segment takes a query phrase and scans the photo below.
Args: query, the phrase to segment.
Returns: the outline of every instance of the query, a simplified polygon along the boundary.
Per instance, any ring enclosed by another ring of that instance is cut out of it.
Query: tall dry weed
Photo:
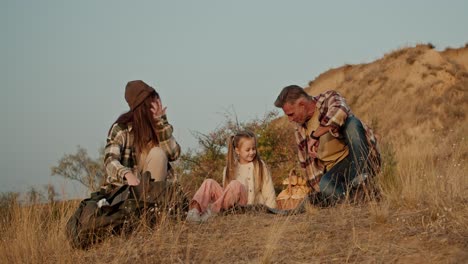
[[[41,204],[26,205],[16,204],[10,208],[11,218],[6,222],[2,222],[0,227],[2,240],[0,246],[1,263],[49,263],[66,261],[71,262],[67,252],[66,242],[63,231],[67,217],[74,209],[77,203],[69,202],[63,203]]]

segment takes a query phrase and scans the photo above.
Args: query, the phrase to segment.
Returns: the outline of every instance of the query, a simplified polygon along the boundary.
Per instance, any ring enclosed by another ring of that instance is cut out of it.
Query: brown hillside
[[[468,43],[467,43],[464,48],[456,49],[448,48],[440,54],[446,58],[452,60],[457,63],[461,65],[466,69],[464,70],[468,70]]]
[[[397,50],[372,63],[355,65],[348,65],[327,71],[311,81],[306,89],[311,94],[317,94],[326,90],[333,89],[338,91],[346,97],[355,114],[374,127],[381,138],[398,146],[404,145],[418,138],[433,140],[442,135],[448,135],[452,141],[461,139],[461,135],[466,135],[468,124],[466,115],[468,111],[468,47],[457,49],[448,49],[440,53],[427,45],[419,45],[414,47]]]

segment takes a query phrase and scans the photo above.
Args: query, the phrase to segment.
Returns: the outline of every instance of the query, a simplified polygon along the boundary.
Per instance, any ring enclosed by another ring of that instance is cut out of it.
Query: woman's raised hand
[[[150,109],[152,113],[153,118],[158,118],[165,114],[166,112],[167,107],[163,107],[161,102],[160,98],[159,98],[155,100],[151,103],[151,107]]]

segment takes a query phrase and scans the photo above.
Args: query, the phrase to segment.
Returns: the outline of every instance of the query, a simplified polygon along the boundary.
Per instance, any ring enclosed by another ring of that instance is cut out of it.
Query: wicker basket
[[[278,209],[286,210],[295,209],[302,200],[309,194],[310,190],[306,183],[306,180],[302,177],[297,175],[294,169],[292,169],[289,174],[288,178],[283,181],[283,185],[285,185],[285,187],[279,194],[276,199]]]

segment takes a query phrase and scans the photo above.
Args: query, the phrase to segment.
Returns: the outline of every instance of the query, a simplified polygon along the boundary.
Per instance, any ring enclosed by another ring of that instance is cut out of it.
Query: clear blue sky
[[[161,95],[177,138],[184,150],[198,146],[190,131],[208,132],[216,128],[222,121],[225,110],[233,106],[241,120],[245,121],[274,109],[273,102],[282,87],[291,84],[305,85],[320,73],[346,63],[353,64],[372,61],[395,49],[431,41],[438,49],[464,46],[468,41],[468,1],[195,1],[43,1],[0,0],[0,75],[1,85],[0,108],[1,133],[0,140],[0,192],[28,190],[32,186],[40,187],[52,182],[60,193],[62,189],[71,196],[86,194],[57,176],[50,176],[50,168],[66,153],[74,153],[78,144],[85,147],[91,155],[96,156],[99,146],[104,144],[108,128],[117,116],[129,108],[123,98],[125,84],[130,80],[141,79],[156,88]]]

